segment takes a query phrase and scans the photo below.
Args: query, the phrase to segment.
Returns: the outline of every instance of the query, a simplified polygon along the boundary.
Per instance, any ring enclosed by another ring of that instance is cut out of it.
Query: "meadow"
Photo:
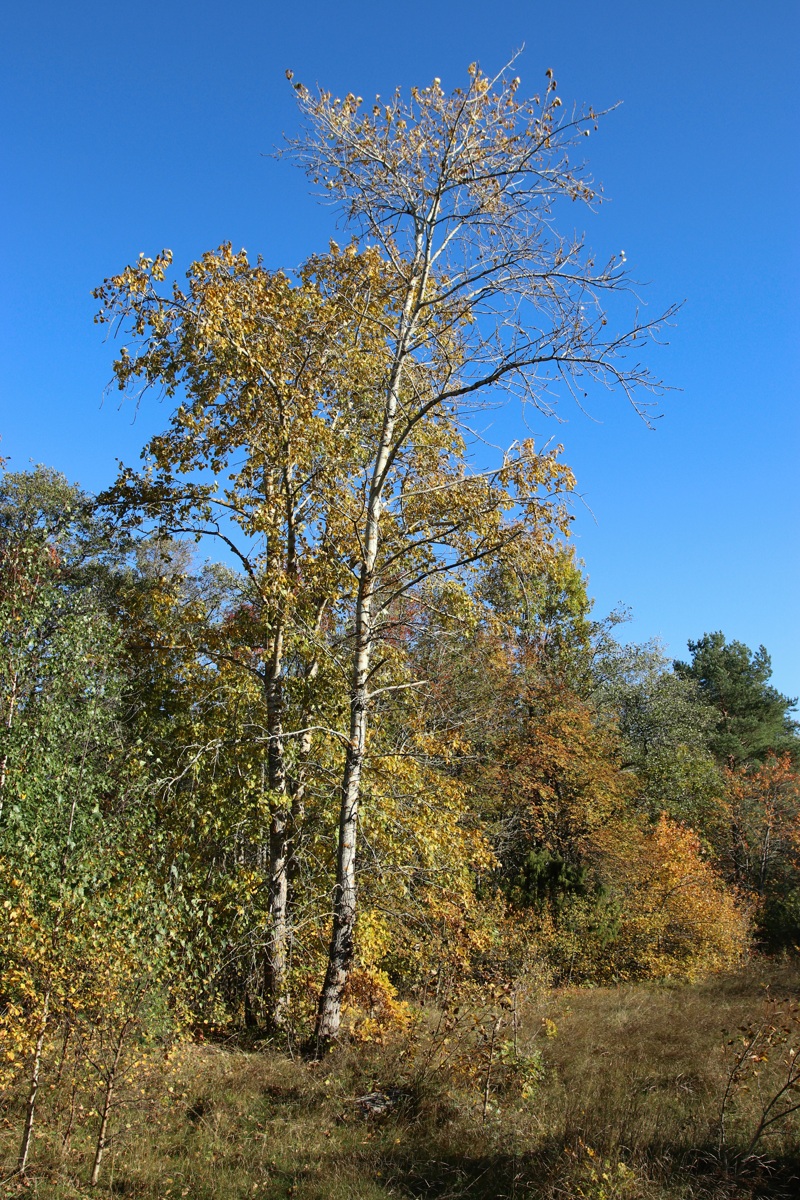
[[[793,1066],[800,1029],[798,964],[755,960],[742,970],[695,984],[633,984],[614,987],[545,989],[538,987],[483,1012],[449,1003],[441,1010],[421,1009],[405,1032],[373,1042],[341,1044],[321,1061],[292,1049],[210,1033],[151,1054],[118,1094],[112,1136],[98,1187],[86,1187],[96,1142],[97,1095],[59,1086],[56,1064],[48,1064],[28,1177],[6,1181],[2,1195],[78,1200],[84,1196],[206,1200],[383,1200],[388,1197],[488,1200],[522,1197],[586,1200],[665,1200],[693,1198],[795,1197],[800,1176],[800,1112],[779,1116],[799,1099],[795,1089],[778,1096]],[[2,1110],[0,1144],[4,1176],[13,1170],[23,1117],[24,1095],[8,1096]],[[759,1124],[778,1116],[759,1136]]]

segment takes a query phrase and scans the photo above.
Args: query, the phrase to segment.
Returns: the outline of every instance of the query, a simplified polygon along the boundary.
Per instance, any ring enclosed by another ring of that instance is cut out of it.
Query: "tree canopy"
[[[770,656],[762,645],[754,653],[740,641],[727,642],[724,633],[716,631],[688,644],[692,662],[675,661],[675,671],[679,678],[696,682],[705,701],[719,714],[717,730],[711,741],[714,754],[733,765],[787,751],[796,756],[798,749],[798,724],[791,715],[798,701],[782,695],[769,682],[772,673]]]

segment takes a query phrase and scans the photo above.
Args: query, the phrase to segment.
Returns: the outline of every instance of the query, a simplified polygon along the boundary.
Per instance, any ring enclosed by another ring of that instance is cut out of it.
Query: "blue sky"
[[[684,657],[686,640],[713,629],[771,651],[776,685],[793,696],[800,692],[798,501],[800,340],[797,99],[800,85],[800,3],[770,0],[760,7],[737,0],[547,4],[507,0],[501,5],[462,0],[280,4],[250,0],[59,4],[7,5],[3,26],[2,226],[7,240],[2,265],[0,449],[19,470],[31,460],[55,466],[92,491],[113,479],[116,458],[131,462],[168,413],[151,399],[137,413],[103,394],[114,350],[93,323],[91,288],[142,252],[171,247],[179,267],[226,239],[275,266],[293,267],[337,233],[331,211],[316,204],[296,167],[267,157],[275,144],[299,127],[286,68],[304,82],[369,96],[440,76],[446,89],[460,84],[471,60],[493,71],[525,44],[517,70],[529,91],[540,89],[546,67],[554,68],[564,103],[621,104],[586,144],[591,168],[610,200],[597,214],[575,214],[600,255],[624,248],[652,313],[685,300],[669,346],[650,357],[653,366],[676,390],[665,397],[655,432],[648,431],[619,397],[590,396],[590,418],[563,403],[563,424],[533,420],[536,435],[561,441],[583,497],[576,510],[576,537],[600,614],[621,602],[633,608],[632,640],[660,636],[674,655]]]

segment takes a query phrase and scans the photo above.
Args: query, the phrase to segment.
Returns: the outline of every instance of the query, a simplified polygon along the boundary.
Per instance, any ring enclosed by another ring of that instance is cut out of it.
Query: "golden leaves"
[[[609,826],[595,839],[608,885],[623,895],[623,916],[619,942],[615,952],[621,974],[636,973],[657,977],[670,976],[690,979],[736,964],[748,948],[750,931],[747,911],[732,890],[728,889],[702,853],[700,839],[693,830],[662,815],[654,827],[648,829],[630,821]]]

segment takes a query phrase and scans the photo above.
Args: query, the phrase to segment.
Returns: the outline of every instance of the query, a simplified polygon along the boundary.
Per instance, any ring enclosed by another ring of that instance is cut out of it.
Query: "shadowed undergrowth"
[[[527,1196],[584,1200],[654,1200],[798,1195],[800,1166],[798,1113],[777,1121],[749,1148],[765,1108],[792,1063],[792,1042],[800,1029],[792,1008],[800,980],[797,968],[760,964],[738,974],[680,987],[640,985],[533,995],[505,1026],[483,1014],[459,1012],[443,1023],[438,1013],[422,1013],[415,1031],[385,1043],[342,1046],[319,1062],[293,1058],[269,1045],[245,1050],[233,1042],[195,1043],[149,1058],[127,1082],[114,1115],[114,1130],[98,1188],[86,1187],[96,1133],[95,1096],[67,1092],[55,1082],[57,1064],[50,1064],[43,1082],[37,1132],[27,1178],[7,1180],[2,1194],[69,1200],[85,1196],[209,1200],[284,1200],[383,1200],[386,1196],[484,1200]],[[0,1153],[5,1177],[12,1172],[22,1123],[22,1096],[7,1096],[0,1122]],[[736,1068],[756,1027],[766,1032]],[[376,1091],[388,1099],[370,1107],[357,1100]],[[723,1139],[720,1135],[720,1109],[727,1089]]]

